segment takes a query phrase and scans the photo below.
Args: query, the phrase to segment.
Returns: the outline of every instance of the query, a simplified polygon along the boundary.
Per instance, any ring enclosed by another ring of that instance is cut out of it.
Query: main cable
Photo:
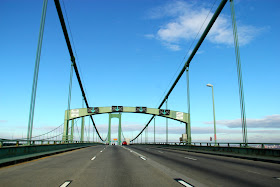
[[[66,42],[71,59],[71,60],[73,64],[76,75],[84,100],[87,107],[88,109],[89,107],[89,106],[85,93],[82,83],[79,73],[76,63],[75,59],[71,45],[68,34],[64,19],[59,0],[54,0],[57,11],[61,25]],[[99,133],[92,117],[91,115],[90,117],[91,119],[94,127],[100,139],[103,141],[103,140]]]

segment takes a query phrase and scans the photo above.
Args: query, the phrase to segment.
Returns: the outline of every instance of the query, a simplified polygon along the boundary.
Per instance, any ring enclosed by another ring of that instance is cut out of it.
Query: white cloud
[[[266,116],[262,119],[246,119],[246,123],[248,128],[279,128],[280,126],[280,114],[277,114],[273,115]],[[241,119],[235,119],[233,120],[220,120],[216,121],[216,125],[217,124],[229,127],[230,128],[240,128],[242,127],[241,123]],[[213,124],[213,122],[203,122],[206,124]]]
[[[147,34],[143,36],[150,39],[155,38],[155,35],[151,34]]]
[[[177,51],[181,50],[180,46],[176,44],[166,43],[164,43],[165,46],[173,51]]]
[[[162,42],[164,46],[165,46],[172,50],[180,50],[180,43],[183,42],[193,40],[196,36],[201,27],[200,35],[204,31],[212,16],[214,12],[210,12],[210,13],[202,28],[201,26],[208,14],[210,9],[203,5],[205,7],[195,8],[199,7],[196,2],[193,3],[181,1],[174,1],[161,7],[158,7],[152,10],[149,15],[151,19],[170,18],[169,21],[160,27],[154,37]],[[233,46],[233,35],[231,23],[231,17],[221,14],[218,18],[205,39],[216,44],[222,44],[230,46]],[[245,45],[251,42],[263,29],[254,27],[255,26],[238,24],[238,29],[239,45]]]

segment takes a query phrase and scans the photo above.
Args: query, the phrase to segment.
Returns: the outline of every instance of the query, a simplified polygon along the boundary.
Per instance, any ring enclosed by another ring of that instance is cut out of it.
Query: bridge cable
[[[68,17],[67,10],[66,12],[66,7],[64,1],[65,0],[62,0],[62,2],[66,18],[66,19],[68,26],[70,34],[70,35],[73,45],[74,52],[77,60],[76,61],[80,70],[81,74],[80,72],[81,78],[83,83],[85,83],[84,78],[83,80],[83,75],[81,67],[79,62],[78,57],[75,46],[74,40],[71,29],[70,24]],[[86,95],[88,95],[87,92],[86,87],[84,87]]]
[[[239,48],[239,44],[238,39],[237,29],[235,17],[234,3],[233,0],[230,0],[231,13],[232,21],[233,32],[235,49],[236,62],[238,79],[239,91],[240,102],[241,114],[242,129],[243,137],[243,142],[245,145],[243,146],[247,146],[248,141],[247,136],[247,128],[246,121],[245,104],[244,97],[243,84],[242,75],[241,64]]]
[[[208,13],[201,26],[195,37],[192,42],[187,51],[185,55],[177,69],[169,83],[166,89],[160,98],[158,102],[159,103],[162,99],[162,98],[167,91],[167,90],[170,86],[172,82],[172,81],[177,74],[181,66],[185,60],[187,55],[189,54],[191,49],[199,34],[205,23],[211,12],[213,8],[216,3],[217,0],[214,0],[216,1],[212,4],[211,8]]]
[[[61,25],[65,39],[68,49],[70,57],[71,57],[71,61],[73,64],[76,76],[82,93],[82,95],[85,101],[87,108],[89,108],[89,106],[85,93],[82,83],[77,66],[76,62],[71,45],[68,34],[64,19],[59,0],[54,0],[54,1],[57,11]],[[93,119],[91,115],[90,117],[91,119],[94,127],[100,139],[103,141],[102,137],[101,137],[99,132],[98,131]]]
[[[214,14],[208,24],[200,38],[192,52],[189,57],[176,79],[173,84],[169,90],[161,103],[158,108],[159,109],[161,108],[165,101],[169,96],[178,82],[181,77],[187,68],[189,67],[190,63],[207,35],[213,25],[226,4],[227,0],[222,0],[222,1],[216,10]],[[133,141],[144,131],[155,116],[154,114],[145,126],[136,137],[132,140],[130,141]]]
[[[43,8],[41,18],[40,28],[37,49],[35,64],[33,81],[32,90],[30,107],[29,116],[28,126],[27,139],[30,140],[32,139],[33,121],[34,119],[35,101],[36,97],[37,85],[39,69],[40,60],[42,45],[44,29],[46,15],[47,7],[47,0],[44,0],[43,4]]]

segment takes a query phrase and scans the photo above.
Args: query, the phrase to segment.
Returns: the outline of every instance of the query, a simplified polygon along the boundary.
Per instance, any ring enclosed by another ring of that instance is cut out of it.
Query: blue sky
[[[71,31],[79,65],[88,100],[91,106],[110,106],[114,105],[133,106],[146,106],[152,108],[157,108],[170,84],[174,81],[190,53],[189,49],[194,39],[205,19],[207,24],[220,2],[218,0],[210,11],[214,1],[202,1],[122,0],[90,1],[64,0]],[[279,53],[280,29],[279,24],[276,20],[280,17],[280,5],[278,1],[243,0],[235,2],[236,15],[240,46],[248,130],[248,142],[280,142],[280,123]],[[190,64],[190,80],[192,137],[193,141],[209,141],[209,137],[213,135],[213,118],[211,89],[205,85],[211,83],[214,87],[217,127],[217,139],[221,142],[233,141],[242,142],[238,88],[233,41],[229,3],[227,3],[220,16]],[[31,93],[40,21],[43,1],[27,0],[1,0],[0,5],[0,48],[1,64],[0,75],[1,81],[0,104],[0,137],[5,138],[26,137]],[[40,134],[63,124],[64,112],[67,107],[68,90],[70,67],[70,58],[53,1],[49,1],[47,11],[38,83],[33,135]],[[168,109],[187,112],[186,77],[184,74],[169,98]],[[138,114],[123,114],[123,127],[124,135],[130,138],[137,135],[151,116]],[[177,141],[184,131],[184,125],[169,119],[169,141]],[[71,108],[82,108],[82,98],[76,78],[74,75]],[[158,141],[165,141],[165,118],[156,118],[156,136]],[[93,116],[97,125],[105,139],[107,129],[108,115]],[[117,120],[113,120],[112,137],[117,137]],[[152,127],[149,127],[149,141],[153,140]],[[62,0],[61,2],[66,20],[66,16]]]

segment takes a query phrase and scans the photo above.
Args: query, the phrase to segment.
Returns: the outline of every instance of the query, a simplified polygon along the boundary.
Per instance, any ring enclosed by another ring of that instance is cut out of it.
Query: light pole
[[[214,133],[215,147],[217,144],[216,131],[216,127],[215,112],[214,100],[214,96],[213,85],[212,84],[208,84],[205,86],[211,87],[212,88],[212,92],[213,106],[213,110],[214,124]]]

